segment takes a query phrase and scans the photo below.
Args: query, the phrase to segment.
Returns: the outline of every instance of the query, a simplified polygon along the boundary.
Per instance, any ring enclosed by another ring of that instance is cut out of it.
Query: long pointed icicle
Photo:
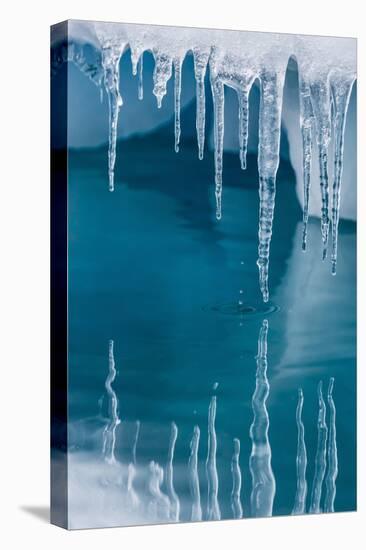
[[[256,387],[252,398],[253,418],[253,422],[250,428],[250,437],[252,441],[252,449],[249,462],[249,466],[252,478],[251,505],[251,513],[253,517],[265,517],[272,516],[273,505],[276,489],[275,479],[271,465],[271,448],[268,435],[269,425],[269,418],[266,406],[266,402],[268,397],[270,388],[267,376],[267,347],[268,321],[264,320],[259,333],[256,378]]]
[[[326,468],[327,433],[328,431],[326,423],[326,408],[322,391],[322,382],[319,382],[318,389],[319,410],[318,419],[318,435],[317,448],[315,462],[315,469],[312,488],[310,509],[310,513],[320,513],[321,511],[320,505],[321,499],[323,482]]]
[[[174,111],[175,115],[174,119],[175,139],[175,152],[179,152],[179,147],[181,131],[180,117],[181,103],[181,82],[182,62],[181,58],[178,57],[174,59]]]
[[[108,99],[109,111],[109,139],[108,162],[109,191],[114,191],[114,171],[116,155],[117,128],[118,122],[119,110],[123,103],[119,90],[119,65],[121,56],[125,46],[123,43],[107,43],[102,46],[102,65],[104,73],[104,85]]]
[[[208,484],[207,519],[210,520],[217,520],[221,519],[221,514],[218,499],[218,489],[219,485],[216,460],[217,445],[217,441],[215,425],[216,413],[216,396],[212,396],[209,407],[208,420],[208,452],[206,464],[207,480]]]
[[[198,149],[198,156],[201,161],[204,155],[205,131],[205,78],[209,56],[209,53],[200,51],[196,49],[194,51],[194,68],[196,84],[196,126]]]
[[[336,430],[336,410],[333,398],[333,394],[334,378],[331,378],[329,383],[328,394],[328,402],[330,414],[329,423],[329,432],[328,449],[327,453],[328,457],[328,470],[325,482],[326,488],[326,492],[324,504],[324,512],[334,512],[334,503],[336,495],[336,481],[338,473],[338,458],[337,453]]]
[[[173,475],[173,466],[174,454],[175,446],[178,434],[178,429],[175,423],[172,421],[171,428],[170,442],[169,444],[168,459],[166,469],[166,481],[167,491],[170,502],[170,519],[175,522],[179,521],[180,508],[180,504],[179,499],[176,493],[174,488]]]
[[[138,98],[140,101],[143,100],[143,53],[141,53],[138,63],[138,67],[137,71],[138,77]]]
[[[106,461],[110,464],[116,463],[115,453],[116,437],[116,429],[120,422],[118,414],[118,401],[117,396],[112,386],[116,376],[116,372],[114,356],[114,344],[113,340],[110,340],[109,345],[109,371],[105,382],[105,386],[109,401],[109,420],[103,432],[103,454]]]
[[[219,78],[215,78],[211,83],[214,107],[214,131],[215,153],[215,185],[216,207],[216,218],[220,221],[222,214],[222,182],[223,160],[224,123],[224,84]]]
[[[154,52],[155,66],[153,76],[153,80],[154,84],[153,93],[157,99],[157,105],[160,109],[162,105],[162,98],[166,95],[167,91],[167,81],[171,78],[172,74],[172,58],[164,53],[158,52]]]
[[[294,506],[292,513],[294,515],[304,514],[306,511],[307,483],[306,479],[307,461],[307,455],[305,441],[305,434],[304,425],[302,419],[302,414],[304,398],[302,389],[300,387],[298,394],[298,402],[296,412],[296,419],[298,435],[296,465],[297,473],[297,487]]]
[[[338,238],[339,211],[340,205],[341,184],[343,168],[344,142],[344,138],[346,118],[351,92],[354,80],[353,79],[345,82],[334,84],[332,88],[335,112],[334,123],[334,174],[332,200],[332,252],[331,256],[332,268],[332,275],[336,274]]]
[[[249,93],[247,88],[238,91],[239,109],[239,154],[241,166],[242,170],[246,169],[246,161],[248,141],[249,110]]]
[[[198,469],[198,452],[200,437],[200,430],[198,426],[195,426],[190,444],[190,455],[188,464],[189,474],[190,493],[191,493],[192,500],[191,521],[202,521],[202,513],[200,493],[200,487]]]
[[[259,119],[258,167],[259,173],[259,197],[260,201],[259,214],[259,239],[257,264],[259,269],[259,283],[264,302],[268,302],[269,298],[268,281],[270,247],[274,214],[276,187],[276,175],[279,163],[279,155],[281,123],[282,100],[284,77],[284,73],[275,74],[263,73],[261,77],[261,93]]]
[[[329,231],[329,191],[328,168],[328,151],[331,134],[331,112],[330,89],[328,78],[314,82],[310,85],[312,106],[315,118],[316,132],[318,148],[320,179],[321,201],[321,230],[323,245],[323,259],[325,259],[327,254]]]
[[[239,462],[240,454],[240,441],[236,437],[233,441],[234,445],[234,452],[232,458],[231,465],[232,479],[233,481],[231,497],[231,505],[234,519],[241,519],[243,516],[243,510],[241,502],[241,491],[242,479],[240,466]]]
[[[300,125],[302,136],[303,162],[303,189],[304,195],[303,218],[302,248],[305,252],[307,243],[307,233],[309,213],[309,204],[311,181],[312,152],[313,142],[313,125],[314,119],[311,101],[309,84],[300,76],[299,79],[299,92],[300,114]]]

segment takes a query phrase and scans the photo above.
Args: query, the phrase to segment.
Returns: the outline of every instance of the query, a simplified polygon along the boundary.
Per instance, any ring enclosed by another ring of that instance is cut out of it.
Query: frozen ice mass
[[[108,168],[109,190],[114,191],[114,175],[118,124],[123,124],[123,76],[119,74],[121,57],[128,50],[131,56],[133,74],[138,76],[138,97],[143,100],[143,54],[148,51],[152,53],[155,61],[153,93],[160,108],[166,94],[168,80],[174,77],[174,149],[179,152],[180,134],[180,102],[182,82],[181,76],[182,64],[188,52],[193,55],[196,86],[196,126],[199,159],[203,158],[205,146],[205,126],[206,92],[204,83],[205,75],[209,72],[214,112],[214,144],[216,215],[218,221],[225,213],[223,147],[225,125],[224,114],[224,86],[234,89],[238,98],[238,113],[239,125],[238,148],[240,166],[245,170],[248,136],[249,106],[248,97],[255,81],[260,89],[259,132],[258,156],[259,192],[258,264],[260,289],[265,302],[269,301],[269,261],[273,222],[275,213],[276,179],[280,153],[281,117],[285,76],[289,60],[295,59],[298,67],[300,116],[299,125],[302,141],[303,203],[303,229],[302,248],[306,249],[310,190],[310,185],[319,185],[321,194],[321,207],[319,212],[324,260],[330,245],[331,273],[336,274],[338,235],[346,117],[351,91],[356,78],[356,40],[351,38],[338,38],[239,31],[198,29],[117,23],[94,23],[72,22],[67,60],[72,61],[107,94],[109,107]],[[81,51],[75,49],[74,41],[93,45],[100,54],[100,68],[88,66]],[[311,181],[311,167],[317,161],[319,168],[319,181]]]

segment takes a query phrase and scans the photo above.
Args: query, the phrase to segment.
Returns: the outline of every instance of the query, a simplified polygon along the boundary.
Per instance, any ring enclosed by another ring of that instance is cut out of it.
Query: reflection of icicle
[[[136,429],[134,441],[132,451],[132,459],[135,466],[137,461],[136,458],[137,445],[139,436],[140,428],[140,422],[138,419],[136,422]]]
[[[208,419],[208,452],[206,464],[207,479],[208,485],[208,493],[207,516],[207,520],[219,520],[221,516],[218,499],[218,488],[219,484],[216,461],[217,441],[215,426],[216,412],[216,396],[212,396],[209,408]]]
[[[202,160],[204,153],[205,131],[205,78],[208,60],[209,56],[209,52],[203,52],[195,48],[194,53],[194,68],[196,84],[196,125],[198,148],[198,155],[200,160]]]
[[[269,300],[268,282],[269,258],[275,204],[276,182],[276,177],[279,161],[279,153],[281,121],[282,97],[284,74],[272,74],[264,72],[261,77],[261,93],[259,119],[259,137],[258,154],[259,188],[260,207],[259,214],[259,233],[258,262],[260,287],[264,302]]]
[[[102,65],[104,73],[104,85],[106,93],[108,97],[109,109],[109,141],[108,162],[109,188],[110,192],[114,190],[114,169],[116,157],[117,126],[118,122],[119,109],[122,105],[122,98],[119,91],[119,65],[121,56],[125,46],[123,43],[112,43],[108,41],[102,44]]]
[[[302,248],[305,252],[307,241],[307,232],[309,212],[309,201],[310,195],[311,173],[312,149],[313,143],[312,136],[313,116],[313,112],[310,95],[310,85],[299,76],[299,89],[300,93],[299,97],[300,109],[300,124],[302,136],[303,160],[303,189],[304,195],[303,218],[303,225]]]
[[[336,274],[338,234],[339,215],[340,201],[341,183],[343,168],[344,138],[345,126],[347,111],[353,83],[353,79],[345,81],[343,81],[332,86],[335,113],[334,118],[334,175],[332,201],[332,253],[331,257],[332,265],[332,275]]]
[[[149,515],[154,519],[169,520],[170,505],[169,498],[161,490],[161,486],[163,481],[164,475],[163,469],[159,465],[152,460],[149,465],[150,475],[148,486],[151,497],[148,507]]]
[[[252,400],[252,406],[254,415],[252,424],[250,428],[250,437],[252,441],[252,449],[250,457],[249,466],[252,478],[251,506],[252,516],[256,517],[271,516],[276,489],[275,480],[271,465],[271,449],[268,436],[269,422],[269,418],[266,406],[266,402],[269,394],[269,385],[267,377],[267,345],[268,321],[264,320],[259,334],[258,347],[256,379],[256,385]]]
[[[330,88],[328,79],[323,79],[315,82],[310,85],[312,106],[315,119],[316,132],[318,148],[320,177],[321,201],[321,230],[323,245],[323,259],[325,259],[327,252],[329,229],[329,193],[328,170],[328,149],[331,133],[331,117]]]
[[[172,58],[164,53],[158,52],[154,52],[155,66],[153,75],[153,79],[154,85],[153,92],[157,99],[157,104],[158,108],[161,108],[163,98],[166,94],[167,90],[167,83],[170,78],[172,74]]]
[[[171,428],[171,432],[168,455],[168,460],[166,468],[166,481],[167,491],[170,502],[170,519],[175,522],[179,521],[180,506],[179,499],[176,493],[174,488],[173,475],[173,466],[174,454],[175,446],[178,434],[178,429],[175,423],[172,421]]]
[[[181,132],[180,119],[180,113],[181,105],[180,107],[181,99],[181,80],[182,60],[178,57],[174,59],[174,106],[175,117],[174,121],[175,135],[175,152],[179,152],[179,145]]]
[[[315,469],[311,495],[310,512],[313,513],[321,513],[320,504],[322,492],[322,488],[326,467],[327,428],[326,421],[326,408],[322,392],[322,382],[319,382],[318,389],[319,408],[318,421],[318,435],[317,448],[315,462]]]
[[[247,144],[248,144],[248,128],[249,118],[248,120],[249,112],[248,95],[248,91],[245,87],[245,89],[238,91],[239,109],[239,152],[241,167],[242,169],[246,169]]]
[[[105,385],[109,400],[109,413],[110,419],[103,432],[103,453],[105,460],[109,463],[116,463],[115,455],[116,433],[116,429],[120,421],[118,414],[118,400],[115,392],[112,387],[112,383],[114,382],[116,375],[114,356],[114,343],[112,339],[109,343],[109,370]]]
[[[143,54],[141,54],[141,55],[138,62],[138,98],[139,100],[143,100]]]
[[[233,513],[233,517],[236,519],[240,519],[243,515],[243,511],[240,497],[242,480],[240,466],[239,462],[240,452],[240,440],[235,438],[233,441],[234,443],[234,451],[231,463],[231,468],[233,484],[232,486],[231,501],[231,505]]]
[[[128,467],[127,489],[127,492],[129,496],[132,508],[136,508],[139,506],[140,500],[133,486],[133,482],[135,478],[136,474],[136,470],[134,465],[131,462]]]
[[[330,412],[329,425],[328,456],[328,470],[325,482],[326,488],[326,492],[324,506],[324,512],[334,512],[334,504],[336,493],[336,481],[338,473],[338,462],[336,436],[336,410],[332,393],[335,379],[331,378],[329,383],[328,394],[328,403]]]
[[[189,470],[189,475],[190,489],[192,501],[191,521],[202,521],[202,512],[200,494],[200,488],[198,470],[198,452],[200,436],[200,430],[198,426],[195,426],[192,438],[190,445],[190,450],[191,450],[188,464]]]
[[[298,433],[297,452],[296,462],[297,472],[297,487],[294,506],[292,513],[296,515],[305,513],[306,509],[307,483],[306,479],[307,459],[307,455],[305,441],[305,436],[304,425],[302,419],[302,414],[304,398],[302,389],[299,389],[298,402],[296,413],[296,420]]]
[[[224,121],[224,84],[219,78],[211,79],[211,83],[214,106],[214,131],[215,153],[215,185],[216,207],[216,218],[221,220],[222,210],[221,204],[222,202],[222,182],[223,160]]]

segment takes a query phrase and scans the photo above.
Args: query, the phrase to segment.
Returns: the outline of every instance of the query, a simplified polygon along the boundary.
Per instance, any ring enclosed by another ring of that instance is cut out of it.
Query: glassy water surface
[[[119,143],[115,193],[107,192],[106,148],[69,151],[69,520],[71,528],[277,515],[356,509],[355,352],[355,223],[341,221],[337,277],[331,277],[329,262],[322,262],[319,221],[310,222],[307,253],[301,251],[301,212],[295,196],[294,173],[287,162],[280,162],[270,266],[270,303],[262,303],[257,276],[258,180],[255,157],[249,155],[247,172],[243,175],[236,155],[226,154],[222,221],[216,222],[212,183],[213,163],[212,154],[198,162],[195,143],[185,141],[178,156],[162,131],[153,136],[130,139]]]

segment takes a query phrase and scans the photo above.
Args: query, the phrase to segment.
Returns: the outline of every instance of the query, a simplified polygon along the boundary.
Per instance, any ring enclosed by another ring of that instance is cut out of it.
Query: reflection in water
[[[239,519],[243,517],[243,511],[241,502],[240,498],[242,479],[239,461],[240,453],[240,441],[236,437],[233,441],[234,445],[234,451],[231,463],[231,468],[233,484],[232,488],[231,499],[231,505],[234,519]]]
[[[325,483],[326,485],[326,491],[324,507],[324,512],[334,512],[334,504],[336,493],[336,480],[338,473],[338,462],[336,436],[336,410],[333,398],[333,394],[334,378],[331,378],[329,383],[328,392],[328,402],[330,414],[329,421],[328,459],[328,470]]]
[[[105,459],[108,463],[113,464],[116,462],[115,456],[116,434],[116,429],[120,421],[118,414],[118,400],[115,392],[112,386],[116,376],[116,372],[114,356],[114,344],[113,340],[109,340],[109,371],[105,382],[105,386],[108,396],[109,420],[103,432],[103,454]]]
[[[167,492],[169,497],[170,503],[170,519],[175,522],[179,521],[180,503],[177,495],[174,488],[173,477],[173,466],[174,454],[175,446],[178,434],[178,429],[175,423],[173,421],[171,424],[171,432],[168,455],[168,460],[166,468],[166,480]]]
[[[315,462],[315,469],[311,496],[310,513],[320,513],[321,511],[320,504],[322,492],[322,487],[326,469],[326,458],[327,436],[328,431],[326,423],[326,406],[323,398],[322,387],[322,381],[320,381],[318,385],[319,412],[318,417],[318,438]]]
[[[140,430],[140,422],[138,419],[136,422],[136,428],[133,446],[132,451],[132,459],[134,464],[136,465],[137,459],[136,461],[136,456],[137,446]]]
[[[190,448],[191,450],[188,464],[189,474],[190,491],[192,500],[191,519],[193,521],[202,521],[202,512],[200,494],[200,488],[198,470],[198,452],[200,437],[200,430],[198,426],[195,426],[192,438],[190,444]]]
[[[269,385],[267,377],[267,347],[268,321],[264,320],[259,334],[256,377],[256,385],[252,400],[252,406],[254,415],[253,422],[250,428],[250,435],[252,442],[252,449],[249,464],[252,480],[251,505],[251,512],[253,517],[272,516],[273,503],[276,489],[275,480],[271,465],[271,449],[268,436],[269,422],[269,417],[266,407],[266,403],[269,393]]]
[[[164,475],[163,469],[159,465],[158,463],[151,461],[149,465],[150,476],[148,485],[151,498],[148,507],[148,514],[152,521],[169,521],[170,517],[170,502],[168,496],[163,493],[161,487],[163,481]]]
[[[300,387],[298,394],[298,403],[296,411],[296,419],[298,434],[296,465],[297,473],[297,487],[294,506],[292,513],[295,515],[298,514],[304,514],[306,510],[307,484],[306,478],[307,462],[307,454],[305,442],[305,431],[302,416],[304,398],[302,389]]]
[[[221,518],[221,514],[218,499],[218,488],[219,484],[216,460],[217,444],[217,439],[215,426],[216,412],[216,396],[212,396],[209,407],[208,418],[208,451],[206,464],[206,468],[208,488],[207,517],[208,520],[218,520]]]
[[[90,499],[78,509],[79,516],[74,516],[76,504],[72,504],[74,517],[79,517],[81,526],[100,525],[141,524],[190,520],[199,521],[203,520],[199,473],[199,460],[200,428],[195,424],[190,444],[190,453],[187,466],[174,474],[174,467],[178,429],[176,422],[171,422],[169,446],[165,471],[156,460],[137,464],[136,455],[141,429],[140,421],[136,420],[131,453],[129,461],[117,460],[115,456],[116,444],[116,428],[120,421],[118,414],[118,399],[113,387],[116,374],[113,341],[109,341],[109,369],[105,385],[109,401],[109,419],[101,433],[103,440],[102,457],[98,448],[98,461],[90,460],[90,466],[86,467],[85,454],[70,453],[72,464],[70,480],[71,494],[76,495],[84,491],[87,484],[90,494],[94,487],[95,498]],[[267,374],[267,351],[268,321],[264,320],[259,332],[255,389],[252,398],[253,419],[249,432],[252,443],[249,465],[252,481],[252,488],[250,497],[252,517],[272,516],[276,491],[276,482],[271,465],[272,453],[268,435],[270,422],[266,405],[270,389]],[[221,476],[220,495],[222,503],[231,502],[231,518],[243,518],[242,493],[242,474],[240,466],[240,439],[234,438],[233,443],[233,452],[230,463],[220,463],[219,470],[216,459],[218,445],[216,429],[217,395],[212,395],[208,412],[208,447],[206,465],[208,492],[206,520],[221,520],[221,512],[218,498],[219,480]],[[334,379],[330,378],[327,400],[329,408],[329,439],[326,421],[326,404],[323,398],[321,381],[318,386],[318,435],[315,462],[315,469],[309,509],[310,513],[321,513],[322,490],[325,478],[326,493],[324,499],[324,512],[333,512],[338,471],[336,432],[336,410],[333,398]],[[296,411],[297,438],[296,471],[297,484],[292,514],[306,514],[307,484],[307,453],[303,417],[304,395],[300,387]],[[189,483],[190,493],[179,496],[174,488],[174,480],[181,485],[182,477]],[[225,484],[226,473],[230,468],[232,484]],[[218,386],[217,382],[213,387],[214,393]]]

